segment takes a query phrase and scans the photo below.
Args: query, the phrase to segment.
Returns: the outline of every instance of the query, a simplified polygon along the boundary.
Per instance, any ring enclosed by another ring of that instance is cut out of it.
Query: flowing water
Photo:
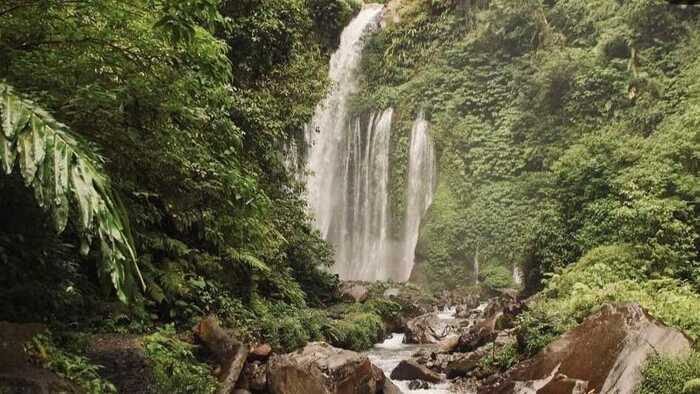
[[[415,250],[418,239],[421,220],[425,212],[432,202],[434,192],[436,168],[433,143],[428,133],[429,123],[425,118],[424,114],[421,110],[412,127],[409,154],[407,200],[403,246],[402,260],[400,265],[397,280],[404,281],[409,279],[414,263]]]
[[[390,237],[389,186],[391,128],[394,112],[392,108],[354,117],[350,112],[350,98],[358,89],[358,72],[363,48],[369,34],[377,30],[383,13],[383,5],[367,4],[343,31],[339,48],[332,56],[329,75],[334,88],[318,106],[311,122],[307,128],[308,160],[309,175],[306,179],[309,204],[317,226],[323,237],[334,246],[336,262],[332,269],[344,280],[386,280],[407,281],[411,273],[421,218],[432,201],[435,172],[434,148],[428,134],[429,125],[423,114],[419,115],[412,130],[408,169],[407,205],[404,234],[397,239]]]
[[[425,345],[407,344],[403,343],[405,335],[401,333],[394,333],[382,343],[376,345],[370,350],[366,354],[372,363],[381,369],[388,378],[394,368],[403,360],[410,359],[413,354],[422,349],[432,349],[436,345]],[[453,393],[448,382],[437,384],[431,384],[430,389],[412,390],[408,388],[409,381],[396,381],[392,380],[396,386],[400,388],[402,393],[439,394],[446,394]],[[454,320],[455,308],[451,308],[444,310],[438,314],[439,318],[445,320]]]
[[[519,266],[514,264],[513,268],[512,279],[514,284],[519,286],[522,285],[523,281],[523,273]]]
[[[347,175],[349,151],[347,146],[354,141],[348,132],[351,123],[349,117],[349,96],[358,90],[358,70],[366,36],[377,29],[383,7],[379,5],[366,5],[343,31],[339,48],[331,57],[329,76],[333,84],[333,88],[326,98],[317,106],[314,116],[309,126],[309,137],[310,150],[308,160],[309,171],[313,172],[307,184],[309,203],[315,215],[316,223],[323,236],[328,238],[334,219],[351,214],[341,203],[346,200]]]
[[[479,285],[479,275],[480,267],[478,258],[479,253],[478,248],[477,249],[474,256],[473,263],[473,271],[475,283],[475,285]]]
[[[365,126],[360,118],[353,119],[344,156],[344,167],[341,173],[340,195],[338,199],[339,205],[334,213],[334,219],[326,236],[334,245],[336,250],[334,270],[343,279],[384,280],[391,278],[391,267],[386,263],[392,260],[392,246],[388,236],[389,220],[388,204],[389,156],[389,143],[393,110],[389,109],[381,113],[372,113]]]

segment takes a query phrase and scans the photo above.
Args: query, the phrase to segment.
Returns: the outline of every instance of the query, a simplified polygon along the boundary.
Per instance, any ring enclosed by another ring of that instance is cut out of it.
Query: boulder
[[[449,355],[448,362],[439,370],[447,375],[448,379],[467,376],[474,370],[477,377],[484,373],[490,374],[487,370],[479,369],[480,362],[484,357],[499,353],[507,346],[516,344],[517,340],[512,330],[505,330],[499,331],[494,341],[484,345],[469,353],[454,353]]]
[[[409,320],[406,324],[405,343],[430,344],[438,343],[452,333],[456,332],[456,326],[459,322],[454,320],[450,321],[440,319],[437,313],[428,313]]]
[[[262,392],[266,389],[267,383],[267,365],[259,361],[247,362],[244,367],[236,386],[236,388],[250,390],[256,392]]]
[[[92,363],[103,367],[100,371],[100,376],[114,384],[119,393],[136,393],[157,392],[158,384],[154,376],[152,363],[147,358],[144,350],[143,339],[140,335],[126,334],[97,334],[90,337],[86,355]]]
[[[461,336],[455,350],[461,352],[469,352],[474,350],[479,347],[492,341],[497,337],[499,330],[503,330],[511,327],[515,317],[524,309],[524,304],[515,301],[512,299],[496,298],[489,301],[482,313],[481,318],[476,319],[475,323],[470,326]]]
[[[445,370],[448,379],[452,379],[465,376],[470,372],[479,366],[480,360],[489,353],[481,350],[477,350],[469,353],[455,353],[451,359],[446,365]]]
[[[264,343],[256,346],[252,349],[248,356],[248,361],[262,361],[267,360],[272,352],[272,346],[266,343]]]
[[[366,301],[369,296],[369,290],[367,286],[360,283],[346,282],[341,285],[339,290],[341,298],[346,301],[351,302],[362,302]]]
[[[432,383],[439,383],[442,379],[439,374],[420,364],[414,360],[403,360],[395,367],[390,376],[394,380],[419,380]]]
[[[385,378],[384,381],[383,390],[380,392],[383,394],[403,394],[401,390],[390,380],[392,379]]]
[[[461,336],[454,334],[449,335],[438,342],[437,346],[439,352],[445,353],[449,353],[453,352],[456,347],[458,346],[460,337]]]
[[[216,394],[227,394],[233,391],[239,378],[250,350],[248,346],[238,341],[233,333],[220,327],[218,320],[213,316],[208,316],[201,320],[193,329],[194,336],[197,341],[203,344],[219,365],[218,381],[221,382]]]
[[[680,355],[689,352],[692,342],[682,333],[666,326],[653,318],[637,304],[621,304],[615,305],[605,304],[599,311],[588,318],[577,327],[563,335],[544,349],[533,358],[520,363],[506,373],[503,379],[493,385],[480,388],[479,393],[511,393],[515,392],[542,393],[632,393],[641,379],[640,369],[651,353]]]
[[[380,369],[372,365],[368,358],[361,354],[351,351],[333,347],[323,342],[312,342],[296,352],[280,355],[273,355],[268,361],[268,390],[273,394],[338,394],[361,393],[372,394],[391,393],[394,388]]]
[[[414,380],[410,382],[409,381],[408,388],[411,390],[415,390],[428,389],[431,387],[430,386],[427,382],[419,380]]]
[[[401,294],[401,290],[398,288],[389,288],[384,291],[383,296],[385,298],[399,297]]]

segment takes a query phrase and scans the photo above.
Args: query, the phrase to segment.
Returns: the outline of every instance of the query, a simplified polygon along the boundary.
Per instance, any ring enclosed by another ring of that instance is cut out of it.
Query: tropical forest
[[[98,393],[215,394],[700,394],[700,5],[693,1],[621,0],[0,0],[0,394]]]

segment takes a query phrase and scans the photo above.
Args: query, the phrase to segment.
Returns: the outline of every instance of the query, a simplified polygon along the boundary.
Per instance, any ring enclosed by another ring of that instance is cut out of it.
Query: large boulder
[[[485,344],[492,342],[497,336],[500,330],[511,328],[515,318],[525,307],[523,303],[516,301],[514,298],[506,297],[491,299],[481,313],[481,315],[461,336],[455,350],[459,352],[470,352]]]
[[[441,320],[437,312],[421,315],[406,322],[405,343],[430,344],[438,343],[456,331],[459,322],[455,320]]]
[[[352,351],[336,348],[322,342],[312,342],[296,352],[280,355],[273,355],[268,362],[268,389],[273,394],[352,394],[356,393],[369,394],[395,394],[399,392],[384,375],[382,371],[373,365],[366,356]]]
[[[420,364],[416,360],[408,360],[403,360],[392,370],[390,377],[394,380],[419,380],[432,383],[438,383],[443,379],[439,374]]]
[[[340,287],[339,291],[342,299],[346,301],[353,302],[362,302],[366,301],[369,296],[369,290],[367,286],[363,284],[359,283],[349,282],[344,282]]]
[[[664,325],[653,318],[637,304],[610,305],[606,303],[599,312],[591,316],[576,328],[566,333],[531,359],[517,365],[507,373],[502,381],[488,387],[482,387],[478,393],[543,393],[562,394],[595,392],[596,393],[632,393],[641,379],[640,369],[651,353],[670,354],[677,355],[689,352],[692,343],[683,333]]]

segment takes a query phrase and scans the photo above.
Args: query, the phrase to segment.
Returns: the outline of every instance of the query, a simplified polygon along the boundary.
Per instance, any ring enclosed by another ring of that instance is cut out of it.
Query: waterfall
[[[343,31],[340,46],[331,59],[329,75],[334,88],[317,107],[308,129],[307,140],[310,146],[308,164],[311,174],[307,179],[308,201],[317,226],[323,237],[336,247],[334,270],[343,279],[372,280],[389,278],[385,266],[391,250],[388,238],[388,201],[389,143],[393,110],[388,109],[380,113],[372,113],[368,119],[351,118],[349,112],[349,97],[358,90],[358,70],[366,36],[377,29],[383,10],[383,6],[370,4],[365,6]]]
[[[378,22],[382,11],[382,5],[367,5],[350,23],[342,33],[340,46],[331,59],[329,75],[334,88],[317,107],[309,128],[310,132],[308,143],[311,145],[308,160],[309,169],[312,174],[307,183],[309,203],[312,211],[315,215],[316,224],[323,237],[328,237],[332,220],[340,215],[339,204],[344,197],[344,190],[341,190],[347,180],[342,178],[345,168],[347,140],[348,116],[348,100],[350,95],[357,90],[357,73],[366,34],[377,29]]]
[[[512,279],[514,284],[519,286],[522,285],[523,279],[523,273],[519,266],[515,263],[513,267]]]
[[[336,207],[326,238],[334,244],[336,251],[336,263],[332,269],[342,278],[361,280],[385,280],[391,277],[389,262],[392,256],[392,246],[388,236],[389,220],[388,182],[389,178],[389,148],[391,125],[394,110],[388,109],[380,113],[372,113],[365,124],[359,117],[351,121],[346,147],[341,155],[343,167],[339,177],[342,182],[337,190],[340,194],[336,202],[341,203]]]
[[[349,99],[358,89],[358,71],[366,36],[377,30],[383,13],[383,5],[369,4],[352,20],[342,33],[340,47],[332,56],[329,75],[334,87],[318,106],[306,131],[307,143],[309,147],[307,160],[310,174],[306,178],[309,205],[321,235],[333,245],[335,250],[335,263],[332,270],[345,280],[408,280],[412,269],[421,218],[431,202],[434,186],[435,168],[434,149],[428,134],[429,125],[421,112],[413,125],[409,152],[407,202],[404,233],[398,240],[390,236],[389,177],[391,128],[394,112],[392,108],[354,117],[349,110]]]
[[[475,281],[475,285],[479,285],[479,272],[480,268],[479,264],[478,257],[479,252],[477,247],[475,252],[473,264],[473,269]]]
[[[413,124],[410,141],[408,171],[407,202],[403,246],[402,260],[398,270],[398,278],[402,281],[408,280],[413,269],[415,250],[419,235],[420,223],[425,212],[432,202],[434,192],[436,168],[433,143],[428,134],[429,124],[422,110]]]

